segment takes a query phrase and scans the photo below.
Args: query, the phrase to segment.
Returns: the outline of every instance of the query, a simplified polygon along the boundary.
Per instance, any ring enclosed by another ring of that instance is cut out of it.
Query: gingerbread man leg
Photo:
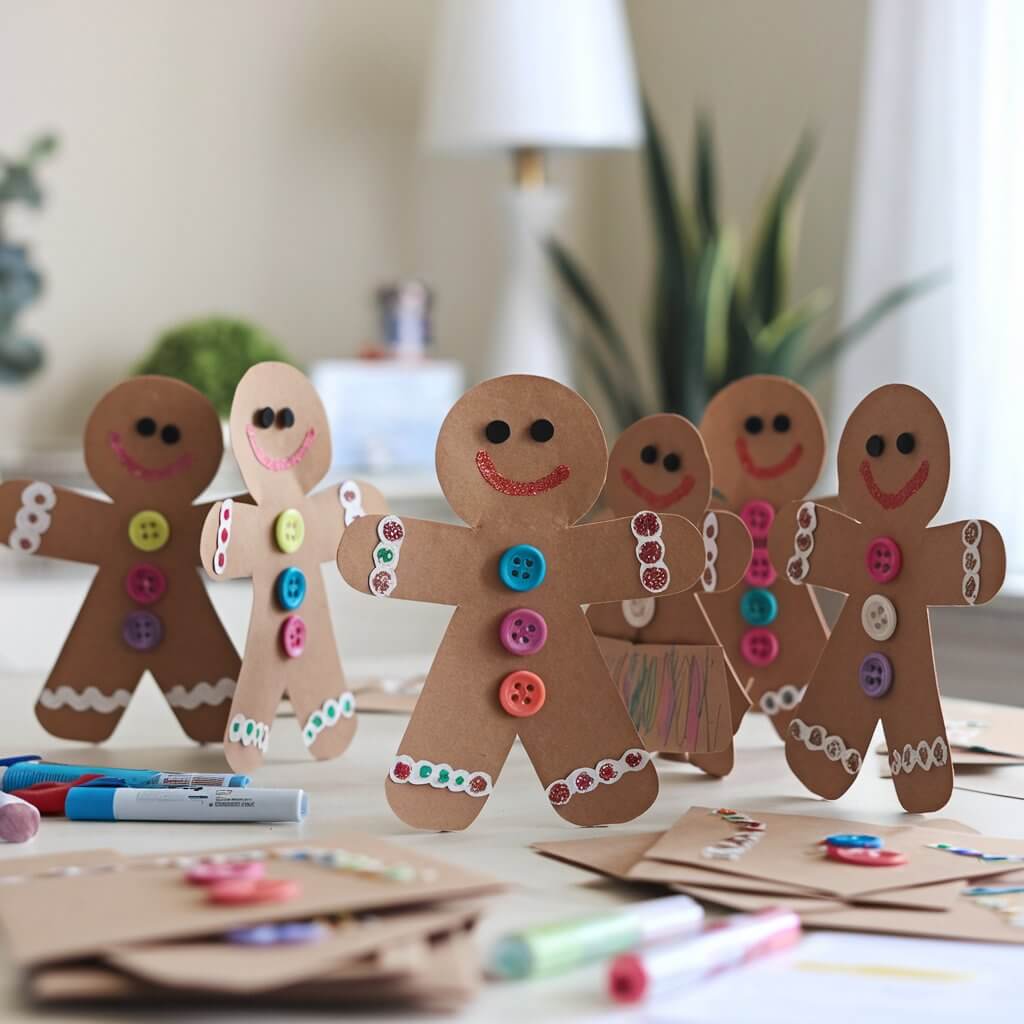
[[[230,766],[236,773],[250,773],[259,768],[269,747],[271,730],[274,718],[284,694],[284,684],[276,665],[269,659],[261,662],[251,657],[243,660],[224,735],[225,755]]]
[[[708,775],[719,778],[730,774],[734,766],[735,754],[735,741],[731,738],[728,746],[723,750],[705,754],[681,755]],[[734,737],[750,704],[750,703],[737,679],[730,673],[729,692],[732,732]]]

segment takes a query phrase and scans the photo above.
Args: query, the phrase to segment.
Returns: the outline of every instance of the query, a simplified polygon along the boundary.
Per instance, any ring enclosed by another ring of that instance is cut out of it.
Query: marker
[[[688,896],[678,895],[645,901],[615,912],[546,925],[501,937],[492,951],[489,967],[491,973],[499,977],[515,979],[558,973],[647,944],[673,939],[698,932],[703,924],[704,913],[702,907]]]
[[[741,965],[759,957],[787,948],[798,941],[800,934],[800,919],[792,910],[772,909],[752,915],[738,915],[719,923],[712,923],[698,936],[688,941],[641,952],[621,955],[611,965],[608,976],[608,990],[612,999],[621,1003],[636,1003],[701,981],[724,970]]]
[[[230,787],[247,787],[251,781],[249,776],[219,773],[189,773],[62,764],[42,761],[37,754],[0,759],[0,789],[9,792],[26,788],[37,783],[72,782],[84,774],[93,774],[118,780],[127,786],[138,788],[193,788],[197,786]]]
[[[161,789],[139,789],[107,784],[108,780],[99,779],[68,791],[65,807],[66,817],[75,820],[118,821],[246,822],[301,822],[308,812],[308,796],[303,790],[212,787]]]

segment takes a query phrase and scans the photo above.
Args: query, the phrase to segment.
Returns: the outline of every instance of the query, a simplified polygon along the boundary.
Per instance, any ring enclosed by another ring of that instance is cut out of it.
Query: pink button
[[[740,517],[747,526],[753,539],[767,539],[768,533],[775,516],[775,510],[771,504],[762,500],[751,500],[744,504],[740,511]]]
[[[530,609],[521,608],[509,612],[503,619],[499,628],[500,641],[506,650],[516,655],[528,655],[537,653],[545,644],[548,632],[546,622],[542,615]]]
[[[747,662],[756,667],[763,667],[769,665],[779,656],[779,641],[774,632],[765,628],[754,628],[745,632],[740,641],[741,654]]]
[[[879,582],[889,582],[896,578],[900,573],[902,565],[902,556],[900,548],[896,541],[888,537],[877,537],[872,540],[866,552],[866,563],[869,573],[873,579]]]
[[[256,861],[241,861],[241,862],[207,863],[196,865],[187,871],[185,877],[190,884],[206,886],[229,880],[256,880],[264,877],[264,863]]]
[[[125,588],[130,597],[139,604],[145,605],[154,603],[160,599],[166,590],[167,582],[164,573],[155,565],[148,563],[139,563],[132,568],[125,578]]]
[[[306,646],[307,630],[304,620],[299,615],[288,615],[281,626],[280,635],[281,644],[287,656],[297,658],[303,654]]]
[[[756,587],[767,587],[775,582],[777,575],[776,571],[765,548],[755,548],[745,575],[746,583]]]

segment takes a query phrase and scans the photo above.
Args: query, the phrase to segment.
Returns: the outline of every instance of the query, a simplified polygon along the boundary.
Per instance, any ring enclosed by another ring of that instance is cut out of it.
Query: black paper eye
[[[679,470],[681,466],[681,459],[678,454],[673,452],[666,455],[663,460],[663,465],[666,470],[670,472],[675,472]]]
[[[288,407],[284,407],[277,413],[277,421],[279,426],[283,428],[289,428],[293,426],[295,421],[295,417],[293,411]]]
[[[746,431],[753,435],[759,434],[763,430],[764,424],[762,418],[758,416],[751,416],[746,419],[744,426]]]
[[[908,432],[903,432],[897,436],[896,444],[898,451],[903,454],[910,454],[914,449],[916,444],[914,435]]]
[[[790,429],[791,423],[789,416],[781,413],[774,417],[773,422],[773,429],[779,433],[785,433]]]
[[[656,462],[658,457],[658,450],[656,446],[652,445],[646,445],[641,451],[640,456],[642,461],[647,464],[652,464]]]
[[[883,453],[885,446],[884,439],[879,435],[872,435],[867,441],[865,447],[868,455],[874,458],[879,456]]]
[[[155,420],[150,417],[143,417],[138,420],[135,425],[136,432],[145,437],[151,436],[156,433],[157,425]]]
[[[509,438],[511,431],[507,422],[500,420],[495,420],[488,423],[485,429],[485,435],[488,441],[493,444],[499,444],[503,443]]]
[[[530,430],[530,434],[534,441],[541,443],[547,443],[554,435],[555,429],[552,423],[546,419],[538,419],[531,424]]]
[[[161,438],[164,443],[170,445],[176,444],[180,440],[181,434],[180,430],[175,424],[166,424],[161,431]]]
[[[267,429],[273,425],[275,418],[275,414],[273,409],[269,407],[263,407],[255,412],[254,417],[254,423],[258,428]]]

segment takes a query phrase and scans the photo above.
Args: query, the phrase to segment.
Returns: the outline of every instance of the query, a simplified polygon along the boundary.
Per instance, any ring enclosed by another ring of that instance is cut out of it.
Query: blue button
[[[546,563],[542,552],[533,546],[524,544],[514,546],[506,550],[501,557],[499,565],[499,575],[505,586],[514,591],[521,592],[532,590],[543,582],[546,572]]]
[[[307,587],[305,575],[297,568],[291,567],[284,570],[278,575],[275,585],[275,594],[277,602],[282,609],[291,611],[300,607],[304,601]]]
[[[740,603],[741,614],[746,622],[753,626],[766,626],[774,622],[778,613],[778,603],[776,597],[771,591],[761,588],[753,588],[744,593]]]
[[[879,837],[871,835],[851,834],[835,834],[827,837],[825,841],[826,845],[842,848],[877,849],[882,848],[884,844],[883,840]]]

